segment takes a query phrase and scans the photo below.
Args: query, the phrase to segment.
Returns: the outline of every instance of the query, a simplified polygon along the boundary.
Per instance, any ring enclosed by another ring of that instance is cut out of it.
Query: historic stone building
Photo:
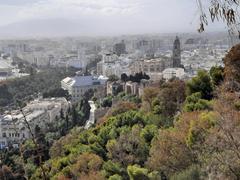
[[[173,49],[172,62],[173,60],[173,68],[177,68],[182,67],[181,62],[181,47],[179,37],[177,36],[174,42]]]
[[[172,63],[170,58],[163,56],[162,57],[151,59],[139,60],[134,62],[131,66],[131,74],[134,74],[139,72],[143,72],[147,74],[154,73],[162,72],[163,70],[172,66]]]
[[[131,74],[133,74],[139,72],[143,72],[150,75],[150,74],[155,73],[162,73],[165,69],[170,68],[180,68],[182,67],[181,62],[181,52],[180,41],[178,37],[176,37],[176,38],[173,45],[173,51],[172,58],[171,58],[164,56],[159,57],[151,59],[144,59],[136,61],[131,65]]]
[[[105,86],[108,79],[107,77],[101,76],[96,77],[92,76],[77,76],[79,75],[72,77],[67,77],[61,81],[61,85],[62,89],[67,90],[70,95],[71,95],[71,99],[72,103],[76,103],[80,101],[83,97],[86,92],[91,89],[94,90],[95,94],[95,96],[99,98],[105,96]]]

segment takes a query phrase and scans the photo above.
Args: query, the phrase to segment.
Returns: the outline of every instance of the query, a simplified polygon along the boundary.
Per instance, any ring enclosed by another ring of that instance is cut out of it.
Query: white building
[[[129,75],[130,73],[130,62],[132,62],[132,59],[130,59],[127,57],[121,56],[119,57],[115,54],[104,54],[103,56],[103,60],[97,64],[97,74],[102,75],[108,77],[112,75],[117,75],[115,76],[121,77],[121,74],[125,73],[125,74]]]
[[[114,53],[107,52],[109,53],[105,53],[101,56],[104,57],[102,59],[103,63],[113,63],[118,60],[118,56]]]
[[[67,67],[72,67],[80,69],[81,67],[82,69],[86,68],[86,67],[89,62],[88,63],[89,59],[85,54],[85,50],[81,49],[79,49],[78,52],[77,56],[69,59],[67,63]]]
[[[76,52],[78,53],[72,53],[64,54],[64,55],[57,58],[54,58],[50,59],[50,65],[54,67],[73,67],[79,69],[85,69],[86,67],[90,62],[92,58],[92,55],[86,55],[85,53],[85,49],[80,49]]]
[[[56,118],[60,116],[60,111],[62,110],[64,114],[66,113],[68,108],[70,105],[66,98],[43,98],[45,99],[40,98],[39,99],[35,99],[35,100],[28,103],[27,105],[24,109],[32,111],[36,111],[40,110],[41,111],[45,111],[48,115],[49,122],[53,122]]]
[[[7,147],[12,144],[14,147],[18,147],[18,144],[27,139],[31,138],[31,135],[24,118],[25,115],[26,119],[30,126],[32,131],[34,132],[34,129],[36,125],[41,126],[39,127],[44,127],[46,124],[47,118],[48,120],[47,113],[44,111],[24,111],[24,117],[23,114],[19,111],[15,111],[10,114],[4,115],[0,117],[0,149]]]
[[[208,71],[214,66],[224,66],[223,59],[225,57],[227,50],[228,49],[219,49],[216,47],[205,47],[207,48],[196,49],[189,51],[191,50],[186,50],[182,52],[182,64],[184,65],[185,69],[189,76],[195,76],[200,69],[203,69]]]
[[[48,123],[54,122],[54,121],[58,115],[59,118],[61,109],[65,114],[69,106],[68,101],[64,98],[53,98],[49,99],[47,98],[45,99],[38,99],[31,102],[27,104],[27,106],[23,108],[23,113],[17,110],[11,112],[0,116],[0,149],[9,146],[10,144],[16,146],[23,141],[27,139],[31,138],[29,130],[25,121],[25,117],[29,124],[32,131],[32,133],[37,125],[44,131]]]
[[[95,92],[99,94],[95,96],[101,96],[104,92],[105,94],[105,87],[107,80],[107,78],[103,76],[96,77],[92,76],[77,76],[73,77],[68,77],[66,78],[61,81],[61,85],[64,90],[67,90],[72,97],[72,102],[74,103],[78,102],[87,91],[91,89],[95,90]]]
[[[162,72],[163,76],[164,79],[169,80],[175,77],[180,78],[178,79],[182,79],[185,78],[185,74],[186,76],[184,69],[182,68],[168,68],[166,69]]]
[[[102,56],[102,61],[100,61],[97,65],[97,74],[99,75],[103,75],[108,77],[109,76],[115,74],[115,64],[118,60],[119,59],[117,55],[113,53],[107,52],[109,53],[103,53]]]

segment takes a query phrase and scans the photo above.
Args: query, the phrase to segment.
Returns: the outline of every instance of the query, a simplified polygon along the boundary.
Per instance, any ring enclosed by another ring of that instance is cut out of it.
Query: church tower
[[[178,36],[176,36],[176,38],[174,42],[173,49],[172,62],[173,60],[173,68],[177,68],[181,67],[181,52],[180,41]]]

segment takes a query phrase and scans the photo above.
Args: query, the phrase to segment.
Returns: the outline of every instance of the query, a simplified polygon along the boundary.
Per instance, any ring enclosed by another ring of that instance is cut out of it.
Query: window
[[[5,132],[1,135],[4,137],[6,137],[6,133]]]

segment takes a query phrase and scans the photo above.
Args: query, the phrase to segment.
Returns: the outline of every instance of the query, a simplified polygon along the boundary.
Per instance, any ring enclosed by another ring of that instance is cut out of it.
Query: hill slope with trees
[[[133,102],[121,102],[125,105],[113,106],[103,121],[88,130],[78,127],[73,128],[67,135],[57,140],[49,147],[41,170],[34,160],[33,156],[27,156],[22,163],[20,154],[12,154],[10,159],[6,161],[8,166],[1,166],[0,177],[6,176],[15,178],[44,179],[43,171],[47,179],[63,180],[67,179],[96,180],[106,179],[115,180],[153,180],[168,179],[172,180],[199,179],[240,179],[240,157],[239,153],[240,141],[240,105],[238,69],[240,68],[240,45],[236,45],[224,59],[225,67],[213,67],[210,72],[200,71],[197,76],[187,82],[176,79],[159,83],[159,86],[146,88],[141,102],[141,107]],[[32,147],[30,142],[22,147]]]

